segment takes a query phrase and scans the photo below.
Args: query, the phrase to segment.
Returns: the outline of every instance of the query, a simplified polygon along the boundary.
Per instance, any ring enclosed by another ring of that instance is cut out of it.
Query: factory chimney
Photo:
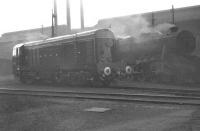
[[[171,9],[172,17],[172,24],[175,24],[174,13],[175,15],[174,6],[172,4],[172,11]]]
[[[52,21],[51,32],[52,30],[51,35],[51,37],[54,37],[55,35],[55,31],[54,27],[55,27],[54,21],[54,17],[53,8],[52,11],[52,19],[51,17]]]
[[[70,34],[71,30],[71,22],[70,9],[70,4],[69,0],[67,0],[66,5],[67,3],[66,7],[67,5],[67,32],[69,32]]]
[[[56,36],[58,32],[57,28],[58,28],[57,14],[57,2],[58,1],[54,0],[54,14],[53,12],[54,24],[55,28],[54,29],[54,35]]]
[[[51,32],[52,37],[58,36],[57,35],[57,24],[58,26],[57,21],[57,7],[56,0],[54,0],[54,9],[52,11],[52,27],[51,25],[52,34]]]
[[[156,26],[155,25],[155,16],[153,11],[152,13],[152,27]]]
[[[82,0],[80,0],[80,8],[81,22],[81,30],[84,30],[84,17],[83,4]]]

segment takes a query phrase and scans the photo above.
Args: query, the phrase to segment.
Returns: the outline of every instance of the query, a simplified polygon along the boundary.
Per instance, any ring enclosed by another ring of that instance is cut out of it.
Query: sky
[[[91,26],[96,25],[99,19],[128,15],[141,13],[161,10],[170,9],[173,3],[175,9],[176,8],[196,5],[200,5],[200,0],[81,0],[83,1],[85,21],[85,26]],[[10,32],[35,28],[39,28],[43,25],[44,27],[51,26],[51,15],[53,7],[53,0],[0,0],[0,35],[7,32]],[[71,22],[72,28],[80,28],[80,0],[70,0],[71,10]],[[58,24],[66,24],[66,0],[57,0],[58,16]]]

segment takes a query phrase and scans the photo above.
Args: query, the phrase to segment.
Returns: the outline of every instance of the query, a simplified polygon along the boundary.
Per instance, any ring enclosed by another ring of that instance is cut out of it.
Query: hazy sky
[[[134,14],[159,10],[167,9],[171,8],[172,3],[175,8],[196,5],[200,5],[200,0],[83,0],[84,8],[85,22],[85,26],[92,26],[96,24],[98,20],[104,18],[120,16]],[[1,0],[0,3],[0,35],[3,33],[34,28],[38,28],[42,25],[47,26],[51,26],[51,14],[53,6],[53,0]],[[79,0],[70,0],[71,8],[71,18],[72,28],[80,28],[80,4]],[[58,16],[58,24],[66,24],[66,0],[57,0]]]

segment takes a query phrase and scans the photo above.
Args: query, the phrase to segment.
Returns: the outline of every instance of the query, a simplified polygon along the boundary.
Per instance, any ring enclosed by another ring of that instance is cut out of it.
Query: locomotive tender
[[[106,83],[111,81],[112,71],[112,57],[111,48],[115,41],[114,35],[110,30],[106,29],[98,29],[71,35],[67,35],[38,41],[24,43],[18,44],[13,47],[13,72],[15,77],[19,78],[20,81],[26,83],[31,83],[36,80],[42,80],[53,81],[57,83],[61,83],[64,82],[73,84],[74,83],[87,83],[91,81],[98,81]]]

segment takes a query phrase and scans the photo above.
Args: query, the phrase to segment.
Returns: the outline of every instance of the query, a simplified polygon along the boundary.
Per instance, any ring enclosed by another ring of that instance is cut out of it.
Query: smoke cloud
[[[34,41],[38,40],[47,39],[48,37],[48,36],[41,33],[36,33],[38,32],[34,33],[27,33],[25,34],[25,38],[27,42],[30,41]]]
[[[143,33],[146,32],[151,32],[152,29],[149,26],[148,20],[147,22],[142,16],[138,16],[136,17],[127,17],[123,19],[118,19],[113,22],[111,26],[111,30],[114,32],[117,37],[120,37],[133,36],[137,38]]]
[[[143,17],[142,16],[139,16],[135,17],[126,17],[121,19],[121,18],[113,20],[111,25],[111,29],[114,33],[116,37],[121,38],[133,37],[135,38],[135,42],[139,42],[145,40],[146,38],[146,36],[151,37],[159,37],[163,34],[165,34],[169,33],[169,29],[173,27],[175,27],[175,25],[169,23],[165,23],[157,25],[154,27],[152,27],[150,23]]]

